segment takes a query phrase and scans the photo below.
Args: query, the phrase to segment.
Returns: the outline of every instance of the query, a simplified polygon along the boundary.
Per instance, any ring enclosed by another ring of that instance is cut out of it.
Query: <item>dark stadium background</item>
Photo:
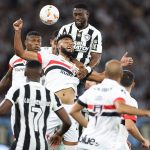
[[[133,57],[134,61],[134,65],[131,67],[127,67],[135,73],[136,77],[136,84],[135,88],[131,94],[137,99],[140,108],[145,108],[150,109],[150,67],[150,53],[149,55],[150,47],[150,0],[88,0],[84,0],[88,5],[91,11],[90,18],[90,23],[100,30],[102,34],[103,44],[103,50],[102,59],[97,69],[99,71],[103,70],[106,61],[112,58],[120,59],[123,54],[128,51],[129,55]],[[0,0],[0,79],[4,76],[8,68],[8,63],[13,54],[13,36],[14,34],[12,26],[13,22],[20,17],[24,20],[23,39],[26,33],[31,30],[38,30],[43,37],[43,46],[49,46],[49,40],[53,31],[60,28],[63,25],[72,22],[72,11],[73,5],[82,0],[75,0]],[[60,19],[55,25],[51,26],[47,26],[41,23],[39,19],[39,12],[42,7],[47,4],[53,4],[59,9],[60,13]],[[8,130],[2,124],[6,123],[7,124],[9,113],[6,116],[0,117],[0,143],[9,145],[11,140]],[[150,119],[144,118],[139,118],[137,124],[141,131],[144,136],[150,139]],[[142,150],[137,141],[131,139],[132,143],[136,150]],[[0,100],[4,99],[4,94],[0,93]]]

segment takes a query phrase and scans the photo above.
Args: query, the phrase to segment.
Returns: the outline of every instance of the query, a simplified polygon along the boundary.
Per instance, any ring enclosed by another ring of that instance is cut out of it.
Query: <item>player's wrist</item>
[[[88,74],[91,73],[92,69],[90,66],[87,66],[86,69],[88,72]]]

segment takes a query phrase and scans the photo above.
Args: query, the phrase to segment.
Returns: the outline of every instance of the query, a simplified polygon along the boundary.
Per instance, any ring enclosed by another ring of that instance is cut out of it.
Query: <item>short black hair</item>
[[[87,10],[88,12],[89,10],[89,9],[87,5],[83,3],[79,3],[75,5],[74,4],[74,8],[78,8]]]
[[[73,39],[71,35],[69,34],[64,34],[60,35],[57,39],[57,43],[61,40],[65,38],[70,38],[73,42]]]
[[[135,76],[134,76],[133,72],[132,72],[128,70],[123,70],[123,75],[121,79],[121,83],[120,81],[121,85],[123,85],[125,87],[129,87],[134,81],[135,80]]]
[[[35,31],[31,31],[27,33],[26,37],[29,36],[42,36],[38,33],[40,32]]]
[[[35,60],[29,60],[31,61],[27,61],[26,66],[26,68],[35,69],[43,68],[42,67],[42,66],[40,62]]]

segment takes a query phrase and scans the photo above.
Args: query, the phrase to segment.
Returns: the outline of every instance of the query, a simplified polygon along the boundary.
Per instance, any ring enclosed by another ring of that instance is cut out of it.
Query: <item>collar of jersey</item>
[[[75,22],[73,22],[73,24],[77,30],[81,31],[86,30],[89,28],[90,24],[87,24],[89,25],[85,28],[80,30],[80,28],[79,30],[75,24]]]
[[[102,83],[107,84],[115,85],[119,85],[120,87],[120,85],[117,81],[110,79],[107,78],[103,80]]]

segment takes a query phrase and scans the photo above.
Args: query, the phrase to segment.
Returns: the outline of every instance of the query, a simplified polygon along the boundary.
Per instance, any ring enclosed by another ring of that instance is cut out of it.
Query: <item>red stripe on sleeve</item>
[[[20,59],[15,60],[13,64],[13,66],[16,62],[20,62],[24,60],[22,58],[18,58]]]
[[[106,109],[115,109],[115,105],[104,105],[103,108]]]
[[[125,114],[123,116],[124,119],[128,119],[132,120],[136,122],[137,118],[136,116],[133,116]]]
[[[119,97],[115,99],[114,102],[118,101],[122,101],[125,102],[125,99],[121,97]]]
[[[37,53],[38,60],[42,65],[42,58],[40,53]]]
[[[87,106],[88,109],[93,109],[94,107],[94,105],[88,104],[88,108]]]

